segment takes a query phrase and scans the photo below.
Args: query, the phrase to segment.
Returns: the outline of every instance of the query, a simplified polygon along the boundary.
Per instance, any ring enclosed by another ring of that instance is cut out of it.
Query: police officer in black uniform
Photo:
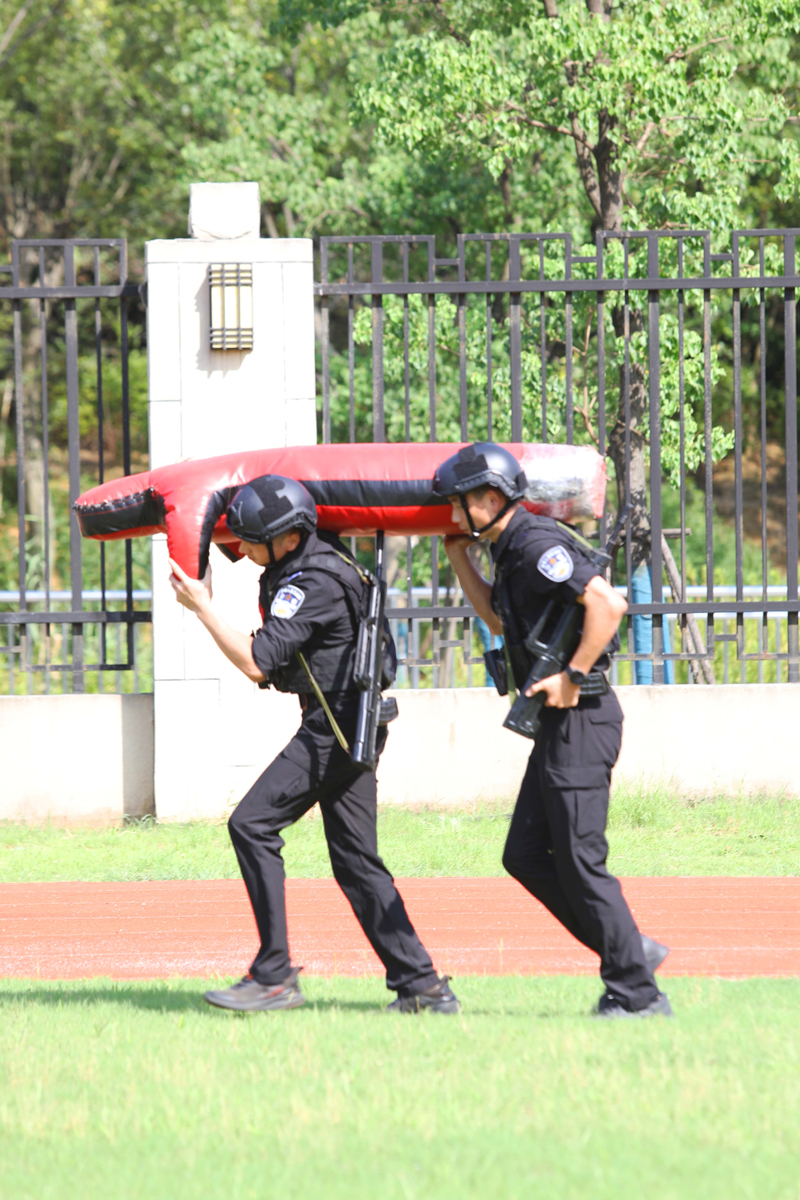
[[[440,980],[407,915],[402,899],[377,850],[375,773],[356,769],[340,741],[352,746],[360,694],[353,682],[355,649],[368,577],[337,537],[316,530],[317,512],[311,495],[299,481],[268,474],[237,490],[227,511],[227,525],[241,540],[240,551],[265,568],[259,593],[263,625],[253,636],[237,632],[215,613],[205,584],[189,578],[174,562],[171,582],[179,601],[197,614],[227,657],[255,683],[299,695],[303,721],[297,733],[248,792],[229,819],[230,834],[254,912],[261,944],[248,974],[231,988],[205,993],[208,1003],[240,1012],[298,1007],[305,1000],[297,982],[300,968],[291,966],[287,938],[281,832],[319,802],[334,875],[385,969],[388,987],[399,994],[388,1008],[393,1011],[455,1013],[461,1008],[445,977]],[[386,727],[379,728],[378,750],[383,750]],[[394,645],[387,640],[395,664]]]
[[[581,942],[601,956],[600,974],[606,987],[595,1014],[604,1017],[672,1015],[668,999],[658,988],[652,975],[669,950],[640,934],[617,880],[606,869],[608,846],[605,836],[611,772],[621,747],[622,711],[606,679],[610,652],[619,646],[617,630],[627,605],[587,556],[579,532],[550,518],[534,516],[519,504],[528,482],[513,454],[493,443],[478,443],[464,448],[440,465],[434,478],[433,491],[453,503],[453,518],[467,536],[446,538],[445,547],[469,601],[494,633],[503,633],[516,688],[524,687],[533,662],[523,643],[554,593],[567,604],[577,600],[585,609],[580,643],[565,671],[542,680],[534,690],[546,693],[541,723],[515,808],[503,856],[503,866]],[[471,541],[488,539],[496,571],[493,587],[481,577],[466,552]],[[559,614],[538,636],[545,642]]]

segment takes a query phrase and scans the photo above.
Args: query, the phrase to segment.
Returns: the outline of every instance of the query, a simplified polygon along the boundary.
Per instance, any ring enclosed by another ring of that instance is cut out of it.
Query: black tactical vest
[[[534,664],[534,656],[525,646],[525,640],[541,621],[541,625],[536,634],[537,639],[546,643],[566,603],[574,603],[573,599],[562,594],[560,589],[542,596],[535,611],[521,613],[512,605],[508,582],[508,578],[525,557],[524,541],[528,526],[522,526],[507,548],[501,560],[496,566],[493,594],[503,624],[504,642],[516,686],[522,689]],[[584,553],[594,548],[576,529],[551,517],[535,516],[537,525],[568,535],[575,545],[575,549]],[[608,667],[608,661],[604,654],[596,665],[601,669]],[[615,635],[615,643],[608,649],[618,649],[619,642]]]
[[[353,676],[358,630],[364,611],[369,573],[349,557],[343,549],[339,551],[316,535],[308,552],[276,566],[262,577],[261,597],[262,617],[267,616],[275,596],[287,577],[312,568],[329,576],[343,587],[353,632],[347,641],[334,645],[316,645],[312,639],[302,649],[311,672],[324,693],[354,690]],[[309,676],[294,655],[288,664],[270,673],[269,683],[280,691],[298,694],[311,694],[313,689]]]

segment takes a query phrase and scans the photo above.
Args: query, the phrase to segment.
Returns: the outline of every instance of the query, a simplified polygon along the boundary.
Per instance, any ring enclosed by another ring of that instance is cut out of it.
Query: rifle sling
[[[316,697],[324,711],[330,723],[337,740],[346,753],[350,754],[350,747],[329,705],[302,652],[297,651],[297,657],[307,676]]]

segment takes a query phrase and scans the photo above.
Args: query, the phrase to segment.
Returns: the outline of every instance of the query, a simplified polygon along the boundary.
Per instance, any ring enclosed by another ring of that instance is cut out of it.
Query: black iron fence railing
[[[472,440],[477,439],[589,442],[608,458],[608,509],[595,533],[601,539],[620,501],[633,500],[634,518],[618,558],[615,581],[630,601],[616,682],[798,681],[797,296],[796,230],[735,231],[729,253],[712,252],[712,235],[702,231],[599,233],[593,247],[576,249],[567,234],[461,235],[454,258],[437,258],[433,237],[324,238],[319,249],[320,439],[328,441]],[[0,690],[103,690],[103,678],[121,690],[147,685],[151,647],[146,543],[82,544],[70,503],[84,489],[111,476],[146,467],[146,419],[130,413],[146,397],[142,310],[137,287],[128,281],[124,239],[15,241],[9,266],[0,267],[0,626]],[[389,539],[387,555],[391,587],[389,614],[402,652],[401,682],[424,687],[484,682],[480,656],[490,637],[462,597],[437,539]]]
[[[618,562],[616,582],[627,590],[629,608],[617,673],[619,682],[712,682],[730,678],[730,648],[745,679],[798,681],[798,548],[796,242],[799,230],[735,231],[729,253],[713,252],[709,231],[598,233],[595,244],[576,253],[569,233],[458,235],[456,257],[437,258],[432,236],[321,238],[316,294],[319,306],[320,438],[325,441],[478,440],[591,442],[607,458],[610,478],[608,507],[597,533],[602,539],[614,509],[630,498],[635,512]],[[408,679],[438,684],[471,674],[487,635],[459,594],[437,539],[409,539],[393,548],[393,583],[403,582],[403,601],[389,612],[408,631],[401,648]],[[463,660],[455,671],[452,650],[463,647]],[[431,597],[420,604],[419,587]]]
[[[139,306],[138,288],[128,281],[125,239],[13,240],[10,263],[0,273],[0,389],[2,393],[0,473],[0,627],[1,690],[15,692],[22,678],[24,691],[49,690],[55,678],[63,691],[83,692],[93,676],[92,690],[103,690],[101,672],[132,673],[139,682],[134,630],[152,619],[135,593],[132,543],[84,545],[71,506],[81,491],[113,474],[129,474],[132,468],[129,305]],[[5,436],[13,420],[13,448]]]

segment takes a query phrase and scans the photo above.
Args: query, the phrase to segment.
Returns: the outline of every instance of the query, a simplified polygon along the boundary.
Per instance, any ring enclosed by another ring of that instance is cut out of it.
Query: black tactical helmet
[[[317,523],[317,510],[313,499],[306,487],[298,481],[278,475],[264,475],[239,488],[227,509],[226,522],[230,530],[243,541],[270,545],[274,537],[293,529],[312,533]]]
[[[479,442],[464,447],[439,465],[435,473],[432,486],[433,493],[444,498],[455,495],[459,496],[473,534],[476,538],[489,529],[518,500],[524,496],[528,483],[527,477],[514,456],[500,445],[489,442]],[[465,499],[466,493],[484,486],[491,486],[505,496],[507,502],[492,522],[476,530]]]

